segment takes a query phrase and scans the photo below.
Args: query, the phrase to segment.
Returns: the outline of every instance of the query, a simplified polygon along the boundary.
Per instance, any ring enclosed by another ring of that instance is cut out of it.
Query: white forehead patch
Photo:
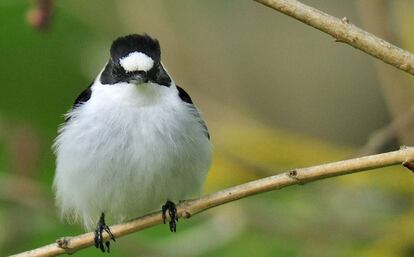
[[[136,51],[131,53],[127,56],[120,59],[120,63],[123,68],[128,72],[139,71],[149,71],[153,66],[154,62],[152,58],[141,52],[136,52]]]

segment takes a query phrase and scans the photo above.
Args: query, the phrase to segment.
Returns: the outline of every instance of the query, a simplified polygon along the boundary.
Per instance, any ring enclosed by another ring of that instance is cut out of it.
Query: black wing
[[[84,90],[76,99],[73,105],[72,106],[72,110],[76,109],[76,107],[83,103],[87,102],[90,99],[92,92],[91,88],[93,84],[93,82],[92,82],[87,89]],[[69,117],[64,121],[67,122],[70,120],[70,117]]]
[[[94,83],[91,83],[88,88],[83,91],[76,99],[72,107],[72,109],[74,109],[79,105],[83,103],[88,101],[90,99],[92,92],[91,88],[93,84]]]
[[[196,110],[198,115],[199,115],[197,110],[193,103],[191,98],[188,94],[184,89],[177,85],[175,86],[177,87],[179,94],[179,98],[180,96],[181,100],[187,103],[192,105],[194,109],[195,110]],[[204,121],[203,121],[200,116],[201,125],[205,128],[207,138],[210,140],[210,135],[208,131],[208,129]]]

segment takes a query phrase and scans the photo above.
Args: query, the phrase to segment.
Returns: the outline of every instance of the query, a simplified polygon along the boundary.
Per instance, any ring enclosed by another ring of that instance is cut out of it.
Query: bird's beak
[[[138,84],[136,85],[146,83],[148,82],[148,79],[147,74],[141,73],[140,74],[136,74],[131,77],[129,81],[131,83]]]

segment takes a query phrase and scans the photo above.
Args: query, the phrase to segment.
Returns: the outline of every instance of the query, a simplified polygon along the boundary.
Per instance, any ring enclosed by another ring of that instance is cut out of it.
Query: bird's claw
[[[176,206],[173,202],[169,201],[167,201],[162,207],[162,216],[164,225],[166,223],[167,215],[166,216],[167,210],[170,218],[169,225],[169,227],[171,232],[176,232],[176,227],[177,227],[176,223],[178,222],[178,218]]]
[[[110,252],[110,241],[108,241],[104,242],[103,237],[103,235],[102,235],[104,231],[108,233],[111,241],[112,239],[115,243],[115,238],[110,229],[106,224],[105,222],[105,218],[104,213],[102,213],[97,225],[95,232],[94,243],[95,241],[95,247],[99,249],[103,252]]]

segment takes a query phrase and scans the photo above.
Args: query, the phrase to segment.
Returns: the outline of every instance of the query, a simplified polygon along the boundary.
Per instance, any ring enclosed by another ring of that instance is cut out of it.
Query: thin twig
[[[35,3],[35,7],[28,12],[27,17],[28,23],[32,26],[40,31],[45,31],[49,28],[51,21],[53,13],[53,0],[36,0]]]
[[[370,170],[383,167],[405,163],[414,160],[414,148],[410,147],[396,151],[375,155],[336,162],[305,168],[300,168],[276,175],[253,181],[223,190],[200,198],[195,200],[186,201],[178,205],[177,209],[179,217],[187,218],[211,208],[243,198],[268,191],[280,189],[291,185],[302,184],[326,178],[344,175],[357,172]],[[26,252],[14,255],[20,257],[42,257],[54,256],[66,253],[70,253],[94,245],[94,237],[93,233],[87,233],[78,236],[65,238],[59,240],[61,246],[55,243]],[[111,227],[113,234],[118,238],[146,228],[154,226],[162,223],[162,216],[160,212],[157,212],[120,224]],[[103,238],[108,241],[108,236],[106,233]]]
[[[407,111],[411,113],[411,120],[414,120],[413,110],[409,110],[413,102],[414,97],[412,84],[403,73],[394,68],[375,61],[375,66],[378,77],[379,84],[381,87],[384,99],[391,118],[394,122],[404,116]],[[397,45],[401,40],[397,34],[390,28],[395,19],[392,11],[392,7],[395,2],[386,0],[359,0],[355,2],[362,24],[365,28],[378,36]],[[414,143],[413,122],[401,126],[395,126],[390,136],[389,142],[399,142],[402,144],[410,145]],[[368,152],[361,155],[369,155],[391,150],[391,149],[380,148],[378,152]],[[373,137],[376,138],[386,137],[386,133],[382,133],[382,131]]]
[[[326,33],[334,37],[336,41],[345,43],[363,51],[366,53],[410,74],[414,75],[414,56],[413,54],[394,45],[366,31],[365,31],[354,25],[347,19],[340,19],[332,16],[321,11],[301,3],[295,0],[255,0],[255,1],[294,18],[302,22]]]
[[[386,145],[398,138],[398,132],[406,130],[411,132],[414,125],[414,106],[412,106],[407,112],[402,114],[391,122],[391,123],[384,127],[374,132],[368,139],[368,140],[364,146],[362,146],[357,156],[369,155],[378,153],[385,150]]]

